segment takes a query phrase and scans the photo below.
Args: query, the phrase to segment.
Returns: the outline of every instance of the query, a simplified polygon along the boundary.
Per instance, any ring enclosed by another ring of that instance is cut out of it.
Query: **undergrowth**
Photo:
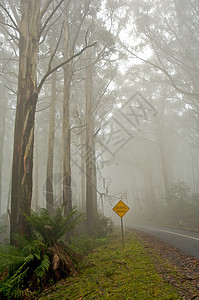
[[[173,287],[166,283],[163,278],[159,275],[153,262],[141,243],[134,233],[130,232],[125,232],[125,245],[124,250],[122,247],[119,233],[113,234],[109,239],[87,256],[79,266],[77,277],[71,277],[66,280],[60,282],[44,292],[39,300],[52,299],[65,299],[69,300],[92,299],[110,299],[114,300],[149,299],[180,299],[180,297]]]
[[[76,274],[76,265],[83,257],[61,240],[65,235],[69,234],[79,221],[81,216],[81,215],[76,216],[76,211],[73,209],[69,215],[64,217],[63,212],[63,208],[57,208],[54,216],[50,216],[49,212],[45,209],[40,210],[39,214],[32,212],[31,216],[27,217],[27,221],[31,224],[32,234],[31,240],[19,235],[12,236],[16,242],[16,246],[9,246],[1,245],[0,250],[0,299],[21,299],[37,299],[37,291],[42,291],[46,286],[68,276]]]

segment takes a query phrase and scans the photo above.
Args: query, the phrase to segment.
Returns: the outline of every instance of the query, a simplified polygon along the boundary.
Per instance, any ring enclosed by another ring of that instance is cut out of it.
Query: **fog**
[[[146,224],[169,226],[178,226],[195,230],[199,225],[199,96],[198,81],[199,77],[198,34],[199,25],[197,1],[140,1],[108,1],[74,1],[69,4],[68,11],[60,1],[52,1],[43,16],[42,23],[38,29],[32,28],[35,41],[31,40],[24,28],[21,11],[13,6],[13,0],[2,1],[0,16],[0,35],[1,39],[0,66],[1,73],[0,82],[1,97],[0,108],[0,202],[1,224],[8,226],[4,237],[9,235],[10,221],[13,234],[17,221],[23,210],[28,214],[31,208],[36,212],[42,207],[47,208],[52,214],[55,207],[65,204],[65,215],[74,207],[85,213],[89,229],[97,213],[113,220],[114,224],[119,224],[120,219],[112,209],[120,199],[131,209],[124,217],[125,225]],[[19,41],[23,35],[27,48]],[[60,2],[60,8],[54,11],[54,5]],[[29,55],[29,59],[22,62],[23,58]],[[29,18],[35,19],[29,10]],[[38,10],[42,12],[43,2]]]

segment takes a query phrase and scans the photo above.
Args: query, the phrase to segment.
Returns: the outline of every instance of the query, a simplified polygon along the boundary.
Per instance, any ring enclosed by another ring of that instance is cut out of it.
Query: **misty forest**
[[[83,235],[99,237],[105,236],[120,219],[112,209],[121,199],[130,209],[124,220],[126,226],[130,224],[152,224],[197,229],[199,225],[199,87],[199,2],[195,0],[103,0],[1,0],[0,5],[0,213],[0,243],[10,248],[12,253],[4,257],[4,270],[13,254],[16,260],[20,248],[26,249],[20,271],[11,271],[12,284],[19,286],[19,273],[21,282],[26,286],[25,274],[32,278],[31,289],[44,287],[53,270],[53,280],[66,276],[55,266],[62,263],[62,269],[67,267],[67,275],[75,272],[72,260],[78,260],[80,256],[69,247],[74,236]],[[62,240],[62,236],[68,242],[67,247]],[[58,251],[66,258],[60,258]],[[11,286],[9,292],[13,297]],[[37,268],[32,270],[34,263]]]

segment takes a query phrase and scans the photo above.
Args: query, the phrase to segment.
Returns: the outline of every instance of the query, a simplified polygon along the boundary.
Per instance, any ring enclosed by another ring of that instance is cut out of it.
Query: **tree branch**
[[[13,18],[5,7],[1,4],[0,5],[0,6],[5,12],[6,13],[13,24],[15,26],[13,28],[19,32],[20,34],[20,31],[16,23]]]
[[[41,26],[40,37],[42,33],[46,27],[48,23],[55,13],[60,6],[64,1],[65,0],[61,0],[53,10],[49,16],[46,20],[42,27]],[[49,2],[53,1],[51,0],[47,0],[46,5],[45,5],[41,14],[40,18],[42,18],[42,17],[44,14],[45,13],[44,8],[49,6],[50,3]],[[72,0],[68,0],[67,6],[68,4],[68,3]]]
[[[15,36],[10,33],[8,29],[4,26],[3,25],[1,22],[0,25],[2,28],[2,32],[5,31],[5,33],[3,33],[6,39],[9,40],[8,37],[10,37],[17,46],[17,44],[16,39],[18,41],[19,40],[18,37]]]
[[[56,23],[59,18],[60,20],[60,14],[48,27],[42,39],[39,43],[40,46],[45,40],[50,28]]]
[[[14,6],[12,1],[10,1],[9,4],[11,8],[13,14],[17,23],[18,28],[19,27],[20,21],[20,20],[15,7]]]
[[[116,70],[110,79],[107,84],[104,88],[103,91],[100,96],[94,108],[92,110],[94,114],[97,109],[100,103],[100,99],[101,100],[108,89],[108,88],[113,80],[114,76],[115,78]]]
[[[57,44],[50,58],[48,66],[48,71],[47,71],[48,73],[51,69],[51,65],[54,57],[57,51],[58,47],[59,46],[62,35],[63,29],[63,23],[62,25],[59,38],[58,39]]]
[[[41,9],[40,18],[41,20],[47,10],[49,6],[52,2],[54,0],[46,0],[46,3],[44,5],[42,11]]]
[[[61,63],[52,69],[48,70],[44,76],[41,80],[37,88],[37,89],[39,93],[46,79],[55,71],[61,67],[68,63],[75,58],[79,56],[88,48],[95,46],[97,43],[96,41],[95,43],[88,45],[81,49],[80,51],[73,55],[65,61]]]
[[[162,62],[161,61],[161,66],[158,65],[149,60],[147,60],[139,56],[133,52],[128,49],[123,43],[122,45],[128,53],[129,53],[133,56],[137,58],[141,61],[145,63],[149,64],[155,68],[158,69],[164,73],[168,78],[172,86],[179,92],[185,95],[193,97],[198,97],[199,95],[193,92],[189,92],[184,90],[177,86],[173,79],[169,73],[166,69]],[[161,57],[158,57],[158,61],[160,58]],[[156,54],[158,53],[155,50]]]
[[[4,22],[0,22],[1,25],[7,26],[15,30],[17,29],[12,25]]]
[[[88,3],[86,3],[87,6],[85,10],[82,18],[77,30],[76,36],[75,36],[72,48],[73,53],[74,51],[75,46],[79,33],[85,18],[88,12],[90,4],[91,1],[89,0]]]

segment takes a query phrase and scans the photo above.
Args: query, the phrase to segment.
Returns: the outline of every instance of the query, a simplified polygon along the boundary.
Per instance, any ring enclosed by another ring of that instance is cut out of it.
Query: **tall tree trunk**
[[[59,68],[71,62],[76,57],[80,55],[88,48],[96,44],[87,45],[78,52],[72,56],[68,55],[67,60],[52,68],[52,62],[54,54],[50,58],[47,71],[41,80],[38,86],[36,82],[37,60],[39,42],[40,36],[59,6],[65,1],[63,0],[59,0],[57,5],[44,22],[43,26],[41,28],[41,21],[45,14],[45,13],[49,6],[54,1],[50,0],[47,0],[44,4],[43,8],[40,13],[41,0],[21,0],[21,22],[19,28],[20,33],[19,46],[19,62],[18,85],[18,89],[16,113],[15,124],[12,176],[11,209],[11,243],[14,243],[12,236],[13,233],[18,233],[22,235],[29,236],[30,234],[30,228],[25,218],[24,214],[30,215],[32,192],[33,151],[34,139],[34,127],[36,107],[39,92],[45,81],[49,75]]]
[[[70,151],[71,143],[70,122],[70,71],[71,67],[72,66],[68,65],[64,68],[64,81],[63,102],[63,195],[64,215],[66,216],[71,212],[72,208],[72,200],[71,179],[71,155]]]
[[[93,209],[94,219],[96,223],[97,217],[97,174],[96,157],[96,152],[95,147],[96,143],[95,139],[95,135],[94,133],[93,140],[93,144],[92,153],[93,151],[92,160],[92,172],[93,176],[92,185],[92,193]]]
[[[1,128],[0,145],[0,215],[1,217],[2,205],[2,174],[3,158],[4,144],[5,128],[5,95],[3,95],[3,100],[1,114],[1,120],[2,120],[1,124]]]
[[[193,150],[190,144],[190,148],[191,164],[192,178],[194,193],[196,194],[198,193],[197,186],[197,182],[195,174],[195,170],[194,157]]]
[[[19,53],[18,93],[17,98],[17,102],[15,122],[14,141],[12,173],[11,209],[11,243],[13,244],[12,234],[17,233],[21,235],[30,236],[30,229],[25,219],[24,213],[25,214],[29,215],[31,207],[32,187],[33,154],[34,134],[34,128],[36,105],[38,97],[38,94],[36,86],[36,74],[39,34],[40,20],[40,8],[41,0],[33,1],[23,0],[21,3],[21,12],[22,14],[20,28]]]
[[[32,209],[36,212],[38,212],[39,204],[39,169],[39,162],[38,139],[38,129],[36,126],[35,134],[35,138],[34,155],[34,169],[33,173],[34,175],[33,184],[34,188],[33,193],[32,205]]]
[[[131,170],[132,178],[132,194],[133,200],[135,207],[135,211],[141,212],[141,206],[139,194],[137,182],[135,174],[133,169]],[[132,166],[131,168],[133,168]]]
[[[71,178],[71,142],[70,119],[70,89],[72,73],[73,66],[71,61],[70,63],[64,66],[64,74],[63,97],[63,151],[63,195],[64,215],[67,216],[71,212],[72,208],[72,201]],[[64,30],[64,60],[68,59],[70,55],[69,34],[68,24],[66,20]],[[67,11],[66,14],[67,16]]]
[[[51,82],[51,104],[49,118],[49,127],[48,148],[47,168],[46,179],[46,207],[49,213],[53,216],[54,214],[54,199],[53,194],[54,196],[53,185],[53,165],[54,147],[55,127],[55,113],[56,93],[56,73],[55,71],[52,75]]]
[[[94,212],[93,191],[93,181],[94,177],[93,170],[93,143],[94,131],[93,126],[94,126],[93,122],[92,103],[92,82],[93,66],[90,62],[90,60],[88,60],[88,66],[86,69],[85,89],[86,101],[86,212],[87,226],[87,230],[88,234],[93,234],[95,229],[95,216]]]
[[[81,154],[80,152],[81,158],[81,190],[81,199],[82,211],[85,212],[86,212],[86,190],[85,186],[86,182],[85,169],[85,146],[84,148],[85,142],[85,131],[84,129],[81,133]]]
[[[169,188],[169,183],[167,171],[167,168],[165,156],[164,145],[162,139],[162,138],[159,133],[157,137],[158,139],[158,144],[160,156],[160,163],[162,175],[164,187],[165,194],[167,194],[167,192]],[[168,205],[171,203],[167,203]]]
[[[148,166],[147,167],[147,171],[149,187],[149,196],[150,204],[153,208],[155,206],[156,200],[156,196],[154,192],[153,181],[153,172],[154,170],[152,169],[149,155],[148,154],[147,162]]]

